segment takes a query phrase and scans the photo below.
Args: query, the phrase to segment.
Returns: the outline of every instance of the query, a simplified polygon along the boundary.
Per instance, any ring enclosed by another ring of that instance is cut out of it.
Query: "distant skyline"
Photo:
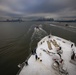
[[[66,19],[76,19],[76,0],[0,0],[0,17],[6,17],[10,18],[15,17],[41,17],[52,18],[59,19],[57,18]]]

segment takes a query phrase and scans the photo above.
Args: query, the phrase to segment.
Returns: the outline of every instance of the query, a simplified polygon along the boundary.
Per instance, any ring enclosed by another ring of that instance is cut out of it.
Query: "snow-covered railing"
[[[30,56],[32,55],[32,51],[28,57],[27,58],[22,64],[19,64],[19,66],[18,66],[20,68],[16,75],[19,75],[19,73],[20,73],[26,63],[25,62],[28,61],[29,58],[30,58]],[[20,67],[19,66],[20,66]]]

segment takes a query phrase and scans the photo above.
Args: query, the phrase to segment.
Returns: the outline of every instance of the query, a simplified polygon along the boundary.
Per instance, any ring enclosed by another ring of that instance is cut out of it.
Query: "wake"
[[[65,30],[70,31],[76,33],[76,27],[74,26],[67,26],[69,27],[60,26],[52,24],[49,25],[51,26],[61,28]]]

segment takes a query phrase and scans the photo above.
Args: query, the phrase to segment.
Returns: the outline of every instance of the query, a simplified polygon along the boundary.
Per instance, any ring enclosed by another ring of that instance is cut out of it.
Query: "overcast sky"
[[[33,16],[50,17],[57,18],[61,17],[68,18],[76,18],[76,0],[0,0],[0,17],[7,17],[5,16],[10,17],[26,17]]]

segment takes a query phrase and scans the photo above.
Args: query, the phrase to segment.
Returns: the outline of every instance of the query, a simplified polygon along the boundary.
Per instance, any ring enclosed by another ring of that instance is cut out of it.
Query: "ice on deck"
[[[76,66],[69,62],[70,61],[71,53],[71,46],[72,42],[66,40],[56,36],[52,36],[49,40],[48,37],[47,36],[43,38],[38,44],[36,51],[37,54],[40,59],[36,60],[35,57],[35,55],[31,55],[31,56],[28,61],[28,65],[27,66],[25,65],[21,71],[19,75],[59,75],[57,71],[55,71],[52,67],[53,60],[52,59],[52,54],[50,54],[50,55],[46,52],[47,50],[51,52],[57,52],[55,51],[56,47],[50,42],[52,47],[52,50],[49,50],[47,42],[47,41],[54,40],[52,39],[56,40],[57,44],[62,47],[63,52],[62,57],[64,60],[64,65],[67,69],[67,70],[69,73],[69,75],[76,75]],[[46,50],[46,51],[43,51],[43,49]],[[41,60],[43,61],[40,61]]]

